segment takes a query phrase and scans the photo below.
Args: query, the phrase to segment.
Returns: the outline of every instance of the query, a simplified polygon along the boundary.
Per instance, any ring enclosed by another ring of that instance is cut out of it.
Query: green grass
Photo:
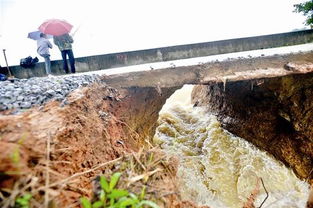
[[[32,197],[32,195],[27,193],[28,194],[24,194],[23,196],[16,198],[14,208],[30,208],[30,201]]]
[[[100,182],[101,190],[98,196],[96,201],[92,202],[84,196],[80,200],[83,208],[141,208],[146,207],[159,208],[159,206],[153,202],[148,200],[144,200],[145,192],[145,188],[143,188],[139,196],[135,195],[136,194],[130,193],[124,189],[117,189],[116,186],[122,173],[117,172],[112,175],[109,182],[104,176],[100,176]]]

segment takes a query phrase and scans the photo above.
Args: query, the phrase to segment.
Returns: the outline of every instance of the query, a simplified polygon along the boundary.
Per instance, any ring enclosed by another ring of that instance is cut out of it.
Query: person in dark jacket
[[[63,63],[63,68],[67,74],[68,72],[69,74],[69,70],[67,62],[67,56],[68,56],[70,64],[71,72],[74,73],[76,72],[75,67],[75,62],[74,55],[72,49],[73,38],[67,33],[66,34],[59,36],[54,36],[53,38],[54,44],[58,46],[58,47],[61,52]]]

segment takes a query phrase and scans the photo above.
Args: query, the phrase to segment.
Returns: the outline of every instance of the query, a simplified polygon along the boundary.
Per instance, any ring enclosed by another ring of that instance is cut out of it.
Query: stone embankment
[[[82,86],[86,86],[91,83],[99,81],[99,75],[82,75],[78,76],[69,76],[35,77],[28,79],[15,79],[11,81],[4,81],[0,82],[0,111],[9,110],[13,110],[13,112],[19,112],[32,107],[41,105],[51,100],[64,101],[67,95],[74,90]]]

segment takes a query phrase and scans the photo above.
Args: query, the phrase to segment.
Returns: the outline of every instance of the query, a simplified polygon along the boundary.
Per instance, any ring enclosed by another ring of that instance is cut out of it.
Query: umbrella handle
[[[70,35],[73,37],[74,37],[74,36],[79,29],[80,29],[81,25],[81,23],[76,30]]]

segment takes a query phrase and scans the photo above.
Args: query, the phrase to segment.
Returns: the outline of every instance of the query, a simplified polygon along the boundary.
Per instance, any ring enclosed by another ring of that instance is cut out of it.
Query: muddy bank
[[[118,90],[105,85],[95,84],[90,87],[77,89],[68,96],[66,106],[57,101],[50,102],[44,106],[33,108],[23,113],[16,115],[0,115],[0,147],[1,151],[0,158],[0,170],[1,204],[8,207],[8,203],[14,202],[14,198],[23,193],[18,191],[30,192],[34,196],[32,200],[34,207],[42,206],[47,202],[43,199],[48,195],[49,203],[56,207],[79,207],[79,198],[83,196],[92,197],[92,182],[100,173],[111,174],[115,166],[121,168],[115,160],[120,162],[127,161],[130,155],[141,150],[141,155],[143,147],[151,148],[150,140],[154,133],[158,113],[166,100],[177,88],[163,89],[161,94],[156,88],[131,88]],[[166,207],[196,207],[193,203],[181,201],[179,191],[175,184],[176,164],[175,159],[168,159],[158,152],[163,167],[152,166],[152,168],[159,168],[172,171],[161,171],[153,176],[158,185],[154,192],[162,196],[160,204]],[[153,170],[147,168],[147,172]]]
[[[291,167],[300,178],[304,180],[309,180],[312,185],[313,149],[313,124],[312,126],[313,118],[313,73],[308,73],[299,75],[289,75],[281,77],[222,83],[199,86],[195,87],[192,96],[193,103],[198,106],[205,106],[207,110],[217,115],[219,120],[223,123],[223,127],[233,133],[251,142],[260,148],[265,150],[273,155],[279,160],[284,162],[287,166]]]

